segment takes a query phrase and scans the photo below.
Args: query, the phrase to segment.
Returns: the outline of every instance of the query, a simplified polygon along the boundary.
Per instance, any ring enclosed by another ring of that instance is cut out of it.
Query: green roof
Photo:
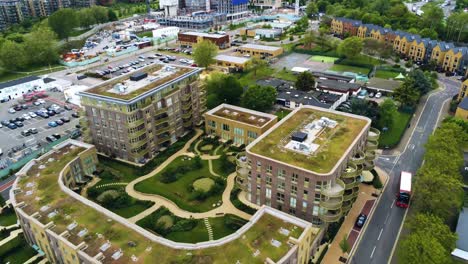
[[[247,151],[253,154],[256,154],[313,172],[323,174],[330,173],[338,162],[360,134],[370,123],[370,120],[364,117],[341,113],[334,111],[319,110],[318,108],[310,106],[306,106],[297,109],[282,120],[255,141],[248,147]],[[306,125],[313,121],[322,117],[326,117],[331,119],[337,121],[338,125],[334,128],[327,128],[313,141],[320,146],[313,154],[308,155],[285,148],[284,140],[290,138],[293,133],[299,131]]]

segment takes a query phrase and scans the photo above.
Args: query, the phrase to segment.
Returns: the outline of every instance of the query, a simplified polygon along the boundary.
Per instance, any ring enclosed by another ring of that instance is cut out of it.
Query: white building
[[[158,38],[173,37],[177,37],[178,34],[180,30],[179,27],[161,27],[152,31],[153,37],[154,38]]]
[[[179,1],[177,0],[161,0],[159,1],[160,5],[160,9],[163,9],[166,17],[170,17],[177,16],[178,5]]]
[[[23,78],[10,81],[6,82],[0,83],[0,99],[5,100],[9,100],[22,97],[23,94],[34,91],[46,90],[48,86],[46,84],[42,78],[37,76],[29,76]]]

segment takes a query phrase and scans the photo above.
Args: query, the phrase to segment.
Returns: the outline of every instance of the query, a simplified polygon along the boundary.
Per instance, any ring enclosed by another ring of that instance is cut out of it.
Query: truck
[[[400,179],[399,190],[397,194],[396,205],[397,206],[401,208],[408,208],[412,190],[412,173],[405,171],[401,171]]]

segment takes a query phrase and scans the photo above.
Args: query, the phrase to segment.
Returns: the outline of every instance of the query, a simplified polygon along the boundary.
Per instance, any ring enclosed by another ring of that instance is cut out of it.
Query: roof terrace
[[[367,118],[340,112],[325,110],[321,108],[310,106],[304,106],[297,109],[282,120],[248,146],[247,151],[253,154],[259,155],[320,174],[326,174],[331,173],[339,161],[356,142],[356,140],[370,125],[371,121]],[[290,143],[293,141],[299,142],[302,140],[307,143],[303,149],[298,144]],[[318,123],[322,123],[323,120],[328,120],[325,125],[316,126]]]
[[[231,105],[227,104],[222,104],[206,113],[206,114],[216,116],[235,121],[258,127],[263,127],[271,121],[277,118],[275,115],[265,113],[244,108]]]
[[[96,95],[116,99],[125,100],[125,101],[133,99],[139,96],[168,84],[172,82],[201,70],[198,68],[185,67],[172,65],[152,64],[141,69],[142,70],[129,73],[109,80],[93,87],[81,93],[81,95],[87,96],[88,95]],[[132,78],[138,75],[143,78]]]
[[[20,176],[14,184],[11,192],[12,202],[18,213],[26,217],[35,218],[47,229],[62,239],[80,248],[81,252],[103,263],[166,263],[190,261],[194,263],[265,263],[268,259],[277,262],[291,251],[296,248],[295,241],[303,239],[308,233],[316,234],[310,223],[265,206],[258,210],[249,222],[236,232],[222,239],[194,244],[182,243],[177,243],[155,235],[120,217],[68,189],[65,185],[61,184],[62,175],[72,161],[79,158],[80,153],[93,146],[72,140],[68,140],[60,144],[55,149],[36,160],[31,161],[19,172]]]

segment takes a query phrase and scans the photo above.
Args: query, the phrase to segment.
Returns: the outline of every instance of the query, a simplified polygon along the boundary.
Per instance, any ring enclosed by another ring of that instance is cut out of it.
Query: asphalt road
[[[446,79],[440,79],[446,86],[445,90],[433,94],[429,98],[419,120],[412,120],[412,126],[417,122],[417,126],[408,143],[404,151],[399,156],[382,156],[377,159],[376,164],[388,173],[390,177],[388,184],[372,217],[353,257],[350,263],[363,264],[372,263],[379,264],[388,262],[392,253],[392,249],[398,237],[398,233],[403,220],[405,209],[394,206],[399,183],[398,178],[401,171],[408,171],[414,174],[421,165],[423,160],[423,156],[425,152],[424,145],[436,126],[439,113],[444,101],[457,93],[459,88],[459,82]]]

